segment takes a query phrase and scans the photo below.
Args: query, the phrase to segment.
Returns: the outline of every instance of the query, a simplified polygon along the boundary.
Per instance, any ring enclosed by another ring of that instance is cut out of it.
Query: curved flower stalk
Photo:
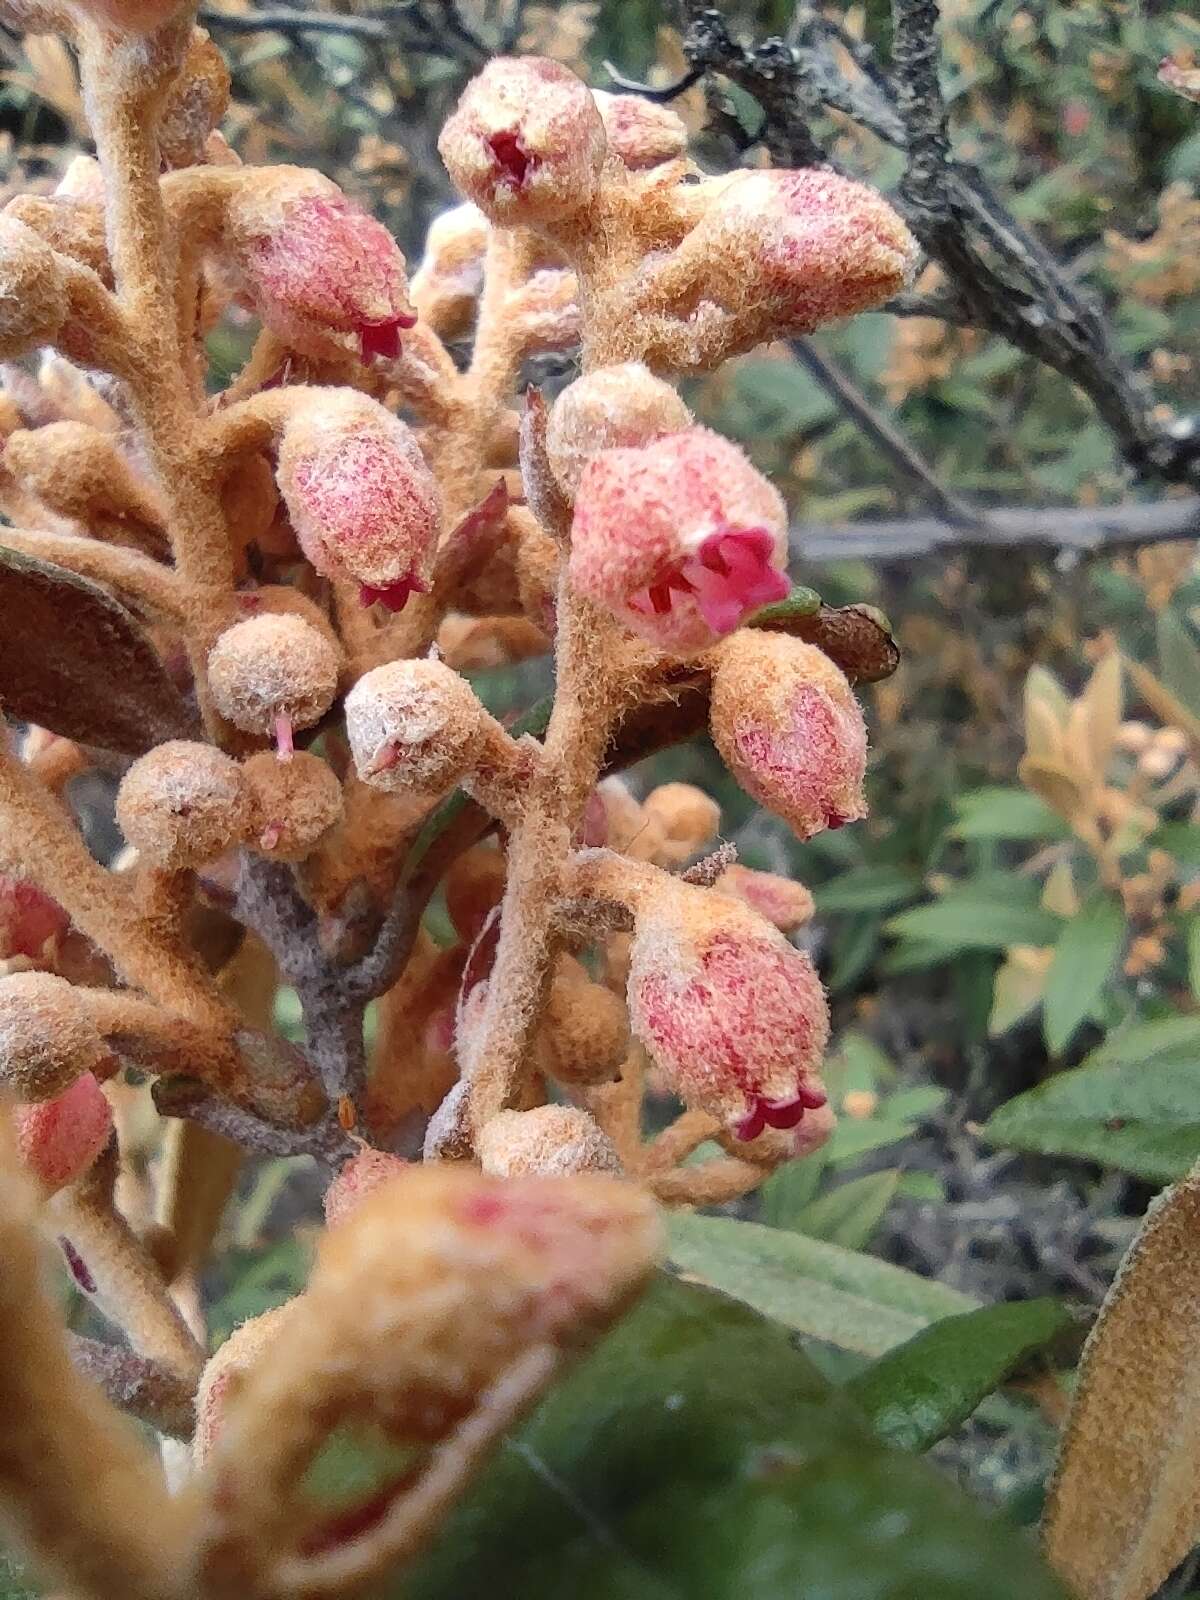
[[[736,866],[708,796],[674,783],[635,801],[612,769],[710,722],[737,781],[804,835],[863,816],[864,725],[849,679],[821,647],[769,628],[787,588],[787,514],[778,493],[734,445],[694,423],[673,382],[736,351],[881,302],[911,273],[914,245],[883,198],[831,173],[701,174],[672,111],[592,91],[555,62],[498,59],[467,90],[440,143],[465,203],[437,222],[415,273],[383,228],[316,172],[242,166],[216,133],[228,80],[190,5],[44,0],[2,10],[13,24],[59,28],[76,43],[96,146],[53,197],[18,197],[0,215],[0,355],[39,358],[0,404],[0,599],[24,649],[0,700],[34,730],[0,750],[0,1069],[17,1135],[2,1176],[128,1348],[76,1341],[73,1356],[117,1402],[176,1438],[195,1422],[196,1491],[182,1500],[161,1594],[342,1594],[417,1550],[503,1433],[575,1351],[620,1312],[660,1257],[655,1205],[731,1199],[828,1137],[833,1122],[820,1075],[829,1017],[814,965],[788,938],[813,910],[803,887]],[[240,1153],[311,1156],[329,1172],[328,1230],[307,1292],[205,1361],[195,1285]],[[299,1481],[331,1431],[369,1413],[406,1458],[370,1502],[332,1520],[304,1502]],[[29,1549],[83,1595],[148,1594],[141,1546],[99,1504],[96,1563],[18,1518]],[[554,649],[557,683],[550,707],[507,729],[488,714],[464,673]],[[128,849],[108,867],[92,858],[64,796],[66,778],[94,767],[119,770],[116,816]],[[243,371],[210,395],[205,335],[233,307],[261,323]],[[146,1183],[125,1109],[124,1074],[149,1078],[170,1153]],[[583,373],[552,405],[518,389],[527,354],[580,347]],[[270,1031],[278,984],[300,998],[303,1047]],[[421,922],[440,890],[455,936],[439,948]],[[64,1451],[74,1401],[29,1438]],[[460,369],[445,344],[473,321],[471,356]],[[67,1346],[49,1339],[39,1383],[65,1368]],[[663,1131],[646,1132],[648,1099],[671,1104]],[[369,1060],[362,1021],[372,1000],[380,1020]]]

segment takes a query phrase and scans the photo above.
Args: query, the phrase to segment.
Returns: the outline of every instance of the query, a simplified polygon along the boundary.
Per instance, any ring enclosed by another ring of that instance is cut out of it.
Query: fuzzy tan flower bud
[[[629,1025],[624,1002],[610,990],[592,980],[581,963],[568,956],[560,957],[550,990],[538,1040],[544,1070],[560,1083],[573,1086],[594,1085],[612,1080],[621,1066],[629,1049]]]
[[[580,479],[571,538],[570,575],[578,590],[613,612],[631,630],[664,649],[685,653],[705,648],[732,631],[756,608],[786,596],[787,518],[782,498],[734,444],[705,428],[693,427],[642,447],[606,450],[587,461]]]
[[[716,1115],[739,1140],[753,1140],[766,1127],[792,1129],[827,1101],[817,1076],[829,1035],[829,1016],[822,987],[810,960],[768,923],[726,896],[680,884],[663,888],[639,910],[631,953],[628,998],[631,1026],[685,1103]]]
[[[245,838],[250,824],[250,800],[242,773],[235,761],[209,745],[181,740],[162,744],[132,764],[119,787],[116,803],[116,817],[124,837],[149,863],[172,870],[195,867],[217,856]]]
[[[673,388],[636,361],[597,370],[574,381],[556,398],[547,423],[546,446],[552,471],[565,494],[574,499],[586,461],[601,451],[616,447],[636,447],[688,428],[693,423],[690,411]]]
[[[838,827],[867,815],[863,787],[868,739],[862,712],[844,674],[819,648],[786,635],[765,630],[744,630],[722,645],[712,681],[711,726],[714,742],[737,782],[758,802],[785,819],[800,838],[808,838],[827,827]]]
[[[490,228],[487,218],[474,204],[464,203],[436,216],[428,228],[421,264],[412,281],[413,299],[421,308],[423,318],[431,320],[436,328],[446,334],[456,333],[467,326],[483,286],[484,261]]]
[[[281,758],[291,756],[293,729],[313,726],[328,710],[336,696],[341,659],[326,635],[297,615],[262,614],[234,625],[219,636],[208,657],[209,685],[218,711],[234,725],[257,736],[275,735]]]
[[[68,1088],[52,1098],[28,1105],[18,1105],[13,1112],[18,1150],[23,1161],[47,1195],[56,1192],[86,1172],[106,1146],[114,1128],[111,1107],[95,1077],[88,1071],[78,1076]]]
[[[354,1212],[373,1192],[409,1169],[410,1163],[393,1154],[365,1146],[353,1159],[343,1166],[326,1190],[323,1203],[326,1225],[332,1227],[338,1225]]]
[[[206,142],[229,108],[231,79],[224,57],[204,30],[196,28],[183,64],[163,108],[158,129],[160,152],[167,166],[177,168],[197,164],[204,159]]]
[[[61,269],[52,249],[29,227],[12,216],[0,215],[0,360],[15,360],[39,346],[53,343],[62,326],[66,311],[66,289]]]
[[[320,573],[345,573],[360,582],[364,603],[381,601],[391,610],[401,610],[412,592],[425,592],[442,510],[437,486],[410,428],[376,402],[349,390],[324,391],[320,405],[305,409],[288,424],[278,455],[278,481],[306,557]]]
[[[814,914],[815,906],[812,894],[804,885],[784,877],[734,864],[725,870],[713,887],[718,891],[741,900],[783,932],[791,932],[809,922]]]
[[[298,351],[320,356],[352,342],[364,360],[376,355],[391,359],[400,356],[400,332],[413,325],[404,257],[385,227],[350,201],[334,183],[317,173],[290,166],[255,170],[230,201],[224,235],[236,286],[269,327]]]
[[[560,1105],[547,1105],[526,1111],[503,1111],[486,1123],[477,1140],[477,1151],[483,1171],[495,1177],[562,1176],[583,1172],[620,1173],[621,1164],[614,1145],[589,1114],[578,1108]]]
[[[250,837],[257,851],[278,860],[303,861],[328,831],[338,823],[344,810],[341,785],[329,765],[309,752],[298,752],[284,763],[265,751],[246,760],[242,767],[250,801],[251,817]]]
[[[438,149],[457,188],[495,223],[506,226],[555,222],[588,207],[596,193],[605,151],[604,124],[590,91],[567,67],[546,58],[526,57],[493,59],[467,87],[439,137]]]
[[[391,662],[364,675],[347,695],[345,703],[347,733],[360,779],[381,788],[436,793],[450,786],[474,765],[485,735],[486,713],[470,685],[450,668],[430,659]]]
[[[218,1439],[225,1417],[226,1409],[236,1394],[244,1375],[260,1357],[267,1353],[282,1333],[284,1324],[298,1302],[292,1301],[240,1324],[211,1357],[204,1368],[196,1394],[196,1425],[192,1443],[193,1462],[198,1468],[204,1465]]]
[[[68,981],[45,972],[16,972],[0,978],[0,1078],[20,1102],[37,1102],[52,1099],[65,1091],[80,1074],[94,1072],[110,1053],[79,995]]]

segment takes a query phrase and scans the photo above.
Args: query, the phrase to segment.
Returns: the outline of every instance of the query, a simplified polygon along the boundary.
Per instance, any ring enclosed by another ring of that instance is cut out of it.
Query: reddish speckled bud
[[[604,123],[608,150],[628,168],[635,170],[650,168],[686,154],[688,139],[687,127],[669,106],[655,103],[640,96],[594,91],[594,97]]]
[[[824,169],[771,170],[740,173],[722,190],[680,249],[680,262],[687,261],[697,275],[705,298],[754,322],[755,341],[813,329],[830,320],[849,316],[881,304],[906,286],[920,257],[916,243],[896,211],[873,189]]]
[[[629,362],[597,370],[574,381],[556,398],[547,423],[546,447],[552,471],[563,491],[574,499],[586,461],[604,449],[642,445],[690,427],[692,415],[676,391],[639,362]]]
[[[353,1159],[343,1166],[326,1191],[323,1204],[327,1226],[335,1226],[356,1210],[366,1198],[382,1185],[407,1170],[410,1164],[401,1157],[365,1146]]]
[[[681,884],[665,886],[639,911],[631,953],[628,996],[631,1025],[685,1103],[718,1117],[739,1140],[753,1140],[767,1127],[792,1129],[827,1100],[817,1076],[829,1034],[829,1016],[822,987],[810,959],[752,911],[725,896]]]
[[[868,739],[862,711],[844,674],[819,648],[783,634],[764,630],[745,630],[721,646],[712,682],[711,729],[717,748],[740,785],[757,801],[786,820],[800,838],[808,838],[828,827],[838,827],[867,815],[863,787]]]
[[[735,629],[755,609],[784,597],[790,590],[783,568],[787,549],[787,515],[780,495],[734,444],[707,429],[694,427],[643,447],[608,449],[586,462],[579,484],[571,541],[570,578],[581,592],[609,609],[634,632],[665,649],[680,652],[701,650]]]
[[[54,1193],[86,1172],[107,1144],[113,1128],[112,1110],[96,1078],[90,1072],[81,1074],[70,1087],[52,1099],[16,1107],[14,1113],[18,1147],[22,1160],[47,1193]]]
[[[567,67],[543,57],[493,59],[468,86],[438,140],[438,149],[457,188],[495,223],[505,225],[548,223],[568,217],[592,203],[605,153],[604,124],[591,92]]]
[[[360,582],[364,604],[380,601],[393,611],[401,610],[412,592],[426,592],[441,512],[438,488],[410,428],[373,400],[349,390],[323,391],[320,403],[304,409],[288,423],[278,455],[278,482],[304,553],[315,568],[325,574],[342,573]]]
[[[22,956],[32,960],[43,960],[52,953],[70,925],[69,917],[62,907],[30,880],[0,872],[0,961]]]
[[[414,325],[403,254],[383,225],[350,201],[333,182],[310,170],[285,166],[255,171],[230,202],[224,237],[238,288],[269,327],[298,351],[320,356],[352,344],[365,360],[373,356],[399,357],[401,331]]]

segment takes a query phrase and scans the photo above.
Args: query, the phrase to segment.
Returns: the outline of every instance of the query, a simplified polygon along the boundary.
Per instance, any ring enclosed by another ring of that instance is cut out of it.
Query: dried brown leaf
[[[1081,1358],[1078,1384],[1050,1492],[1044,1527],[1047,1554],[1062,1577],[1081,1600],[1146,1600],[1195,1544],[1200,1532],[1200,1172],[1199,1168],[1153,1203],[1114,1283]]]
[[[899,666],[900,652],[895,640],[880,615],[868,606],[856,605],[834,608],[822,604],[815,612],[777,620],[773,616],[768,625],[775,631],[782,631],[818,646],[855,682],[878,683],[891,676]],[[782,608],[771,608],[773,613]]]
[[[76,741],[136,756],[165,740],[195,735],[194,719],[166,673],[160,659],[128,611],[101,587],[60,567],[0,546],[0,707],[10,715]]]

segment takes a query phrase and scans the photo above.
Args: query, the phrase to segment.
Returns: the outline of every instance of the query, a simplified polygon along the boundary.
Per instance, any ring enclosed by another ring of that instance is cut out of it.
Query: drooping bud
[[[293,729],[310,727],[322,718],[336,697],[341,658],[325,634],[297,615],[261,614],[234,625],[219,636],[208,657],[209,686],[220,714],[244,731],[264,737],[275,735],[281,759],[291,758]]]
[[[364,675],[345,698],[347,733],[359,778],[380,788],[438,793],[453,784],[475,764],[485,735],[486,713],[468,682],[441,662],[429,660],[406,660],[389,663]]]
[[[12,216],[0,215],[0,360],[16,360],[39,346],[53,343],[62,326],[66,312],[66,292],[61,270],[52,249],[29,227]]]
[[[247,759],[242,768],[249,796],[251,813],[250,840],[258,851],[276,860],[303,861],[327,832],[340,820],[343,810],[342,788],[334,772],[325,762],[308,752],[298,752],[285,763],[264,752]]]
[[[31,880],[0,872],[0,960],[22,957],[37,961],[51,955],[70,926],[70,920],[65,910]]]
[[[727,868],[713,886],[717,891],[741,900],[783,932],[789,933],[809,922],[814,914],[815,906],[812,894],[804,885],[784,877],[734,864]]]
[[[803,1119],[794,1127],[781,1129],[767,1125],[751,1139],[743,1139],[728,1130],[717,1133],[717,1141],[727,1153],[767,1168],[774,1168],[783,1163],[811,1155],[827,1143],[837,1124],[837,1118],[832,1106],[827,1102],[805,1111]],[[810,1100],[825,1093],[825,1086],[820,1077],[812,1077],[806,1084]]]
[[[829,1014],[821,984],[809,958],[761,918],[728,897],[682,884],[665,886],[639,910],[633,939],[627,995],[631,1025],[682,1100],[719,1118],[739,1140],[752,1140],[766,1127],[792,1129],[827,1100],[817,1077],[829,1034]]]
[[[340,1170],[325,1192],[323,1207],[327,1226],[336,1226],[357,1210],[366,1198],[381,1186],[409,1169],[410,1163],[394,1154],[364,1146],[362,1150]]]
[[[604,124],[591,92],[568,68],[547,58],[494,58],[469,85],[439,136],[438,149],[457,188],[496,224],[507,226],[557,222],[590,205],[596,193],[605,150]]]
[[[621,1173],[621,1163],[614,1145],[590,1115],[581,1109],[563,1105],[547,1105],[526,1111],[501,1111],[484,1126],[477,1140],[477,1151],[483,1171],[495,1177],[562,1176],[584,1172]]]
[[[413,326],[404,257],[390,234],[379,222],[349,200],[336,185],[316,172],[284,166],[255,171],[230,200],[224,235],[236,284],[268,327],[299,352],[320,356],[352,342],[364,360],[376,355],[393,360],[400,355],[400,332]]]
[[[578,590],[614,613],[632,631],[664,649],[684,653],[706,648],[733,630],[755,609],[784,597],[790,590],[784,567],[787,548],[787,517],[781,496],[736,446],[706,428],[694,427],[642,447],[607,450],[587,461],[580,479],[571,539],[570,576]]]
[[[609,150],[630,170],[643,170],[683,156],[687,151],[688,133],[682,119],[667,105],[656,103],[638,95],[592,91],[602,118]]]
[[[116,800],[116,817],[124,837],[148,862],[172,871],[195,867],[219,855],[246,837],[250,822],[250,798],[238,763],[210,745],[181,740],[165,742],[132,764],[121,783]]]
[[[401,610],[412,592],[425,593],[442,509],[437,486],[410,428],[376,402],[349,390],[324,391],[319,405],[304,409],[288,425],[278,454],[278,482],[305,555],[321,574],[344,573],[361,584],[364,604],[379,600],[393,611]]]
[[[825,169],[773,170],[739,172],[718,194],[677,252],[681,279],[691,274],[704,300],[736,315],[743,331],[737,347],[810,331],[831,320],[847,317],[882,304],[907,286],[919,260],[918,245],[897,213],[877,191]]]
[[[654,375],[640,362],[629,362],[597,370],[574,381],[556,398],[547,423],[546,446],[551,468],[562,490],[574,499],[586,461],[605,449],[639,446],[690,427],[692,415],[674,388]]]
[[[0,1079],[19,1102],[41,1102],[62,1094],[81,1074],[94,1072],[110,1053],[80,997],[70,982],[45,972],[19,972],[0,978]]]
[[[819,648],[784,634],[758,629],[741,631],[721,647],[712,680],[711,729],[717,748],[739,784],[763,806],[785,819],[801,839],[866,816],[863,787],[868,739],[862,711],[844,674]]]
[[[14,1110],[17,1145],[22,1160],[47,1194],[54,1193],[86,1172],[106,1146],[113,1130],[112,1110],[95,1076],[85,1071],[63,1092],[50,1099],[27,1105],[18,1105]]]

